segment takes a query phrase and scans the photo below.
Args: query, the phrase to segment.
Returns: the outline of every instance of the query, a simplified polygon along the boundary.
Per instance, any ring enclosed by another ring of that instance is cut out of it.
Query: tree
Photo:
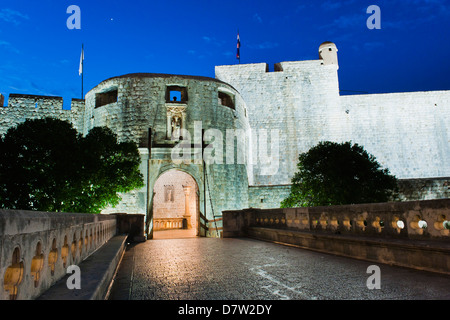
[[[84,137],[77,133],[70,123],[52,118],[28,120],[8,130],[5,136],[0,139],[0,207],[11,209],[33,210],[61,212],[75,212],[98,213],[108,205],[117,205],[121,199],[119,193],[130,191],[143,186],[143,178],[139,171],[140,157],[136,145],[131,142],[118,143],[116,135],[109,129],[105,127],[94,128]]]
[[[281,203],[281,207],[300,207],[364,203],[387,202],[397,193],[397,178],[390,174],[388,169],[383,169],[374,156],[370,154],[357,144],[351,144],[351,142],[337,143],[327,141],[320,143],[305,153],[300,154],[298,164],[298,171],[293,175],[290,195]]]

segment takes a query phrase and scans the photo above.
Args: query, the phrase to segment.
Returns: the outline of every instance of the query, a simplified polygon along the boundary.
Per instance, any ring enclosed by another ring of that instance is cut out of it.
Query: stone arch
[[[181,168],[170,167],[160,171],[153,184],[152,210],[153,214],[153,237],[158,238],[164,235],[166,237],[172,235],[195,236],[199,235],[199,230],[200,189],[198,181],[192,173]],[[160,232],[171,230],[173,232]]]

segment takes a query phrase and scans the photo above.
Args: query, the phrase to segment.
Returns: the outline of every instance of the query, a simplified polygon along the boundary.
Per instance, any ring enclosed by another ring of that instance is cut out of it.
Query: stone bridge
[[[114,300],[218,300],[346,299],[450,299],[450,244],[449,237],[450,199],[341,206],[269,210],[251,209],[222,212],[221,226],[223,238],[190,237],[186,238],[144,240],[144,215],[94,215],[0,210],[0,299],[77,300],[107,299]],[[68,287],[68,282],[77,280],[75,271],[68,272],[68,266],[79,266],[81,289]]]

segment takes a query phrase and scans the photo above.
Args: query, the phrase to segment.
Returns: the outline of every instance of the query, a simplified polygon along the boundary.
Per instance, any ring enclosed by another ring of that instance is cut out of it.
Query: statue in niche
[[[174,201],[174,197],[173,192],[174,192],[173,187],[172,185],[167,186],[166,184],[165,189],[165,202],[172,202]]]
[[[172,117],[171,125],[172,127],[172,139],[178,140],[180,139],[181,131],[181,127],[182,121],[180,117],[176,115]]]

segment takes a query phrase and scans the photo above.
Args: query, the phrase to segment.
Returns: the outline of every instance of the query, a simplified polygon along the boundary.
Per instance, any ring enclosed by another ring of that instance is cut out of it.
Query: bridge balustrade
[[[223,237],[239,237],[243,236],[293,245],[304,248],[366,260],[443,273],[450,274],[450,199],[403,202],[393,202],[373,204],[363,204],[301,208],[267,209],[250,209],[227,211],[223,211]]]
[[[178,229],[182,229],[185,227],[184,218],[181,217],[177,218],[154,218],[153,221],[153,230],[156,231],[165,230]]]
[[[28,211],[0,210],[0,300],[17,299],[23,300],[36,298],[67,274],[66,270],[68,266],[80,263],[116,234],[116,215],[103,215],[68,213],[55,213]]]
[[[450,230],[450,199],[433,200],[404,202],[394,202],[374,204],[365,204],[300,208],[272,209],[246,209],[242,210],[245,216],[245,227],[262,227],[317,232],[332,234],[362,235],[380,237],[419,239],[432,239],[449,240]],[[239,211],[225,211],[230,213]],[[228,227],[228,232],[233,229]]]

